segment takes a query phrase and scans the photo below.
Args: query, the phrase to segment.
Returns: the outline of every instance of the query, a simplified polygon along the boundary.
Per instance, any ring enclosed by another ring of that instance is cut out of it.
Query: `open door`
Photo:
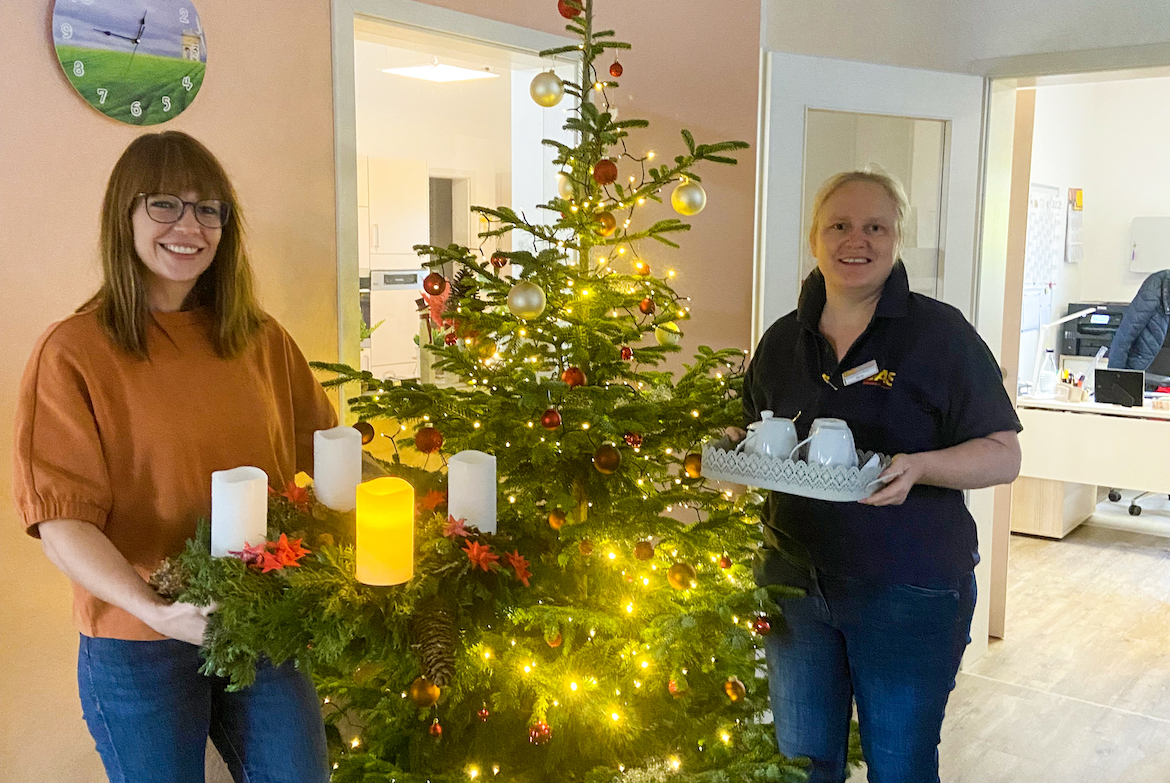
[[[977,234],[981,184],[986,88],[982,77],[770,52],[765,62],[763,154],[753,329],[757,340],[771,323],[796,308],[801,281],[815,263],[806,245],[812,201],[821,182],[836,171],[875,165],[902,181],[912,205],[903,255],[913,289],[954,305],[974,324],[976,314]],[[989,557],[977,569],[979,594],[967,657],[971,661],[987,651]],[[967,494],[985,552],[991,540],[992,489]]]

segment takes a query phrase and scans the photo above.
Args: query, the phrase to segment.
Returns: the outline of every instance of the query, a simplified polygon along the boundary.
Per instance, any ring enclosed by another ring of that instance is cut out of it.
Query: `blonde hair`
[[[146,336],[149,312],[144,266],[135,249],[132,216],[140,194],[196,192],[201,199],[220,199],[231,203],[231,217],[223,228],[214,260],[197,280],[184,305],[210,308],[214,324],[212,342],[216,353],[226,358],[239,354],[266,319],[256,298],[253,273],[245,250],[243,216],[236,194],[224,167],[204,145],[179,130],[141,135],[128,146],[111,172],[102,206],[100,240],[103,281],[97,293],[78,310],[95,309],[100,324],[113,341],[131,355],[143,359],[148,357]]]
[[[809,236],[810,247],[815,247],[815,239],[818,233],[823,209],[826,201],[841,187],[854,182],[866,182],[880,186],[894,203],[896,214],[896,238],[893,256],[898,257],[902,248],[908,222],[910,207],[904,188],[898,180],[875,167],[867,167],[866,169],[841,172],[832,176],[821,185],[814,198]]]

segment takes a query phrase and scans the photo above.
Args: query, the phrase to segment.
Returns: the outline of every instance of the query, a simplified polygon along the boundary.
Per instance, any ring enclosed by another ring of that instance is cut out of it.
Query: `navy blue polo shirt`
[[[746,422],[758,421],[762,410],[772,410],[777,417],[794,418],[802,440],[816,417],[843,418],[852,430],[857,448],[889,455],[937,450],[1003,431],[1021,431],[1021,426],[1002,383],[1001,372],[990,350],[957,308],[910,291],[905,267],[898,261],[887,279],[872,322],[841,361],[818,327],[826,298],[824,277],[815,270],[804,283],[797,310],[774,323],[762,337],[745,376],[743,399]],[[978,563],[976,528],[961,491],[917,484],[901,506],[873,507],[856,503],[836,503],[771,492],[765,509],[763,554],[757,565],[757,579],[766,584],[775,581],[770,574],[779,550],[811,563],[827,573],[930,587],[951,584]],[[878,373],[847,386],[841,375],[875,360]]]

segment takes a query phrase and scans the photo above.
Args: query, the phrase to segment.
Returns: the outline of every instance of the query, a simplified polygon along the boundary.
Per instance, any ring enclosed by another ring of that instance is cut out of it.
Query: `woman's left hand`
[[[858,501],[863,504],[875,506],[901,505],[906,499],[911,489],[923,476],[927,468],[926,455],[927,454],[899,454],[894,457],[891,463],[881,474],[880,479],[890,479],[888,483],[866,499]]]

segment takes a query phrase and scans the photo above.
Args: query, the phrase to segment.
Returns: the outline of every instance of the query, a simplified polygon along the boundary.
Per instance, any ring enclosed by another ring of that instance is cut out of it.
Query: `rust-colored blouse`
[[[179,553],[200,519],[210,515],[212,472],[249,464],[267,471],[271,487],[282,487],[300,470],[312,471],[314,430],[336,426],[336,413],[294,342],[277,322],[270,317],[240,356],[224,360],[212,349],[210,313],[200,310],[153,314],[148,330],[148,361],[132,358],[110,341],[92,312],[78,313],[50,327],[33,350],[22,380],[15,424],[14,495],[27,532],[36,537],[39,522],[61,518],[88,521],[102,530],[144,579],[167,557]],[[74,584],[74,619],[79,631],[89,636],[137,640],[164,638],[128,612],[101,601]]]

